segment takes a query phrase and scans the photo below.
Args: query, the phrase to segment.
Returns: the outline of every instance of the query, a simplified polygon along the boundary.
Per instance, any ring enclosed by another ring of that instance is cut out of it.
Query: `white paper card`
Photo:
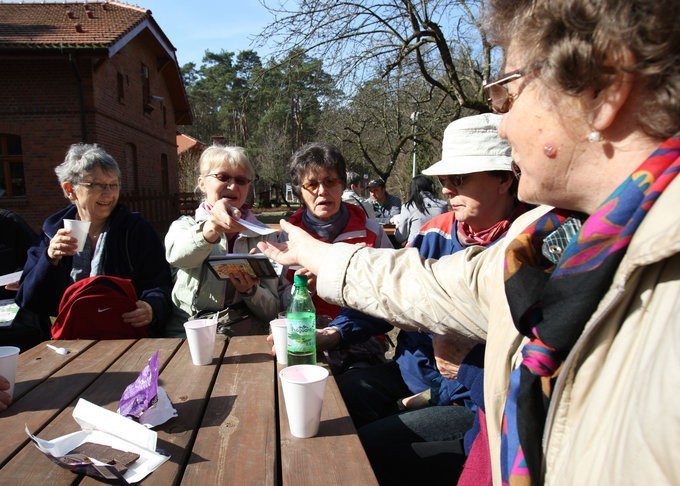
[[[8,284],[20,281],[20,279],[22,275],[22,271],[11,273],[0,276],[0,286],[4,286]]]
[[[242,225],[249,230],[255,233],[261,235],[265,235],[277,232],[276,231],[268,226],[258,224],[247,221],[243,219],[238,219],[237,222]]]

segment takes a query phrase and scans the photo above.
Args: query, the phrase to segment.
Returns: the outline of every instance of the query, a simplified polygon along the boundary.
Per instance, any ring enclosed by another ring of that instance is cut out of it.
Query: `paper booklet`
[[[245,271],[254,278],[263,278],[278,277],[282,267],[277,263],[271,261],[263,254],[259,253],[257,254],[229,254],[212,256],[208,258],[207,264],[218,279],[228,279],[230,275],[234,275],[241,271]]]

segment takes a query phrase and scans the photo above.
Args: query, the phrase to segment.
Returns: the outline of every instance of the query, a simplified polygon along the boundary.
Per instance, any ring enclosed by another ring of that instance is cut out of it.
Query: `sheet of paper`
[[[19,281],[21,277],[22,273],[22,271],[17,271],[19,272],[16,272],[0,276],[0,286],[4,286],[11,283]]]
[[[243,219],[238,219],[238,223],[242,225],[248,229],[258,234],[263,235],[271,234],[276,232],[276,230],[271,228],[267,226],[260,225],[247,221]]]

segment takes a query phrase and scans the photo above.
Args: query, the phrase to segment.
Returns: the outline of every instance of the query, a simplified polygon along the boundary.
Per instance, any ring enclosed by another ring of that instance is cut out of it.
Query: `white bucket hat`
[[[423,171],[423,174],[432,176],[443,175],[455,175],[498,170],[504,170],[511,171],[511,148],[507,142],[499,136],[498,131],[501,115],[488,113],[461,118],[450,123],[445,130],[442,146],[442,159]]]

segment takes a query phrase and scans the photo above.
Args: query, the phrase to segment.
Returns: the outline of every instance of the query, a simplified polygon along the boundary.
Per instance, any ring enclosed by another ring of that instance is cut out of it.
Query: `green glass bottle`
[[[287,309],[288,333],[287,350],[288,366],[300,364],[316,364],[316,315],[315,308],[307,288],[307,275],[294,275],[294,289],[291,300]]]

